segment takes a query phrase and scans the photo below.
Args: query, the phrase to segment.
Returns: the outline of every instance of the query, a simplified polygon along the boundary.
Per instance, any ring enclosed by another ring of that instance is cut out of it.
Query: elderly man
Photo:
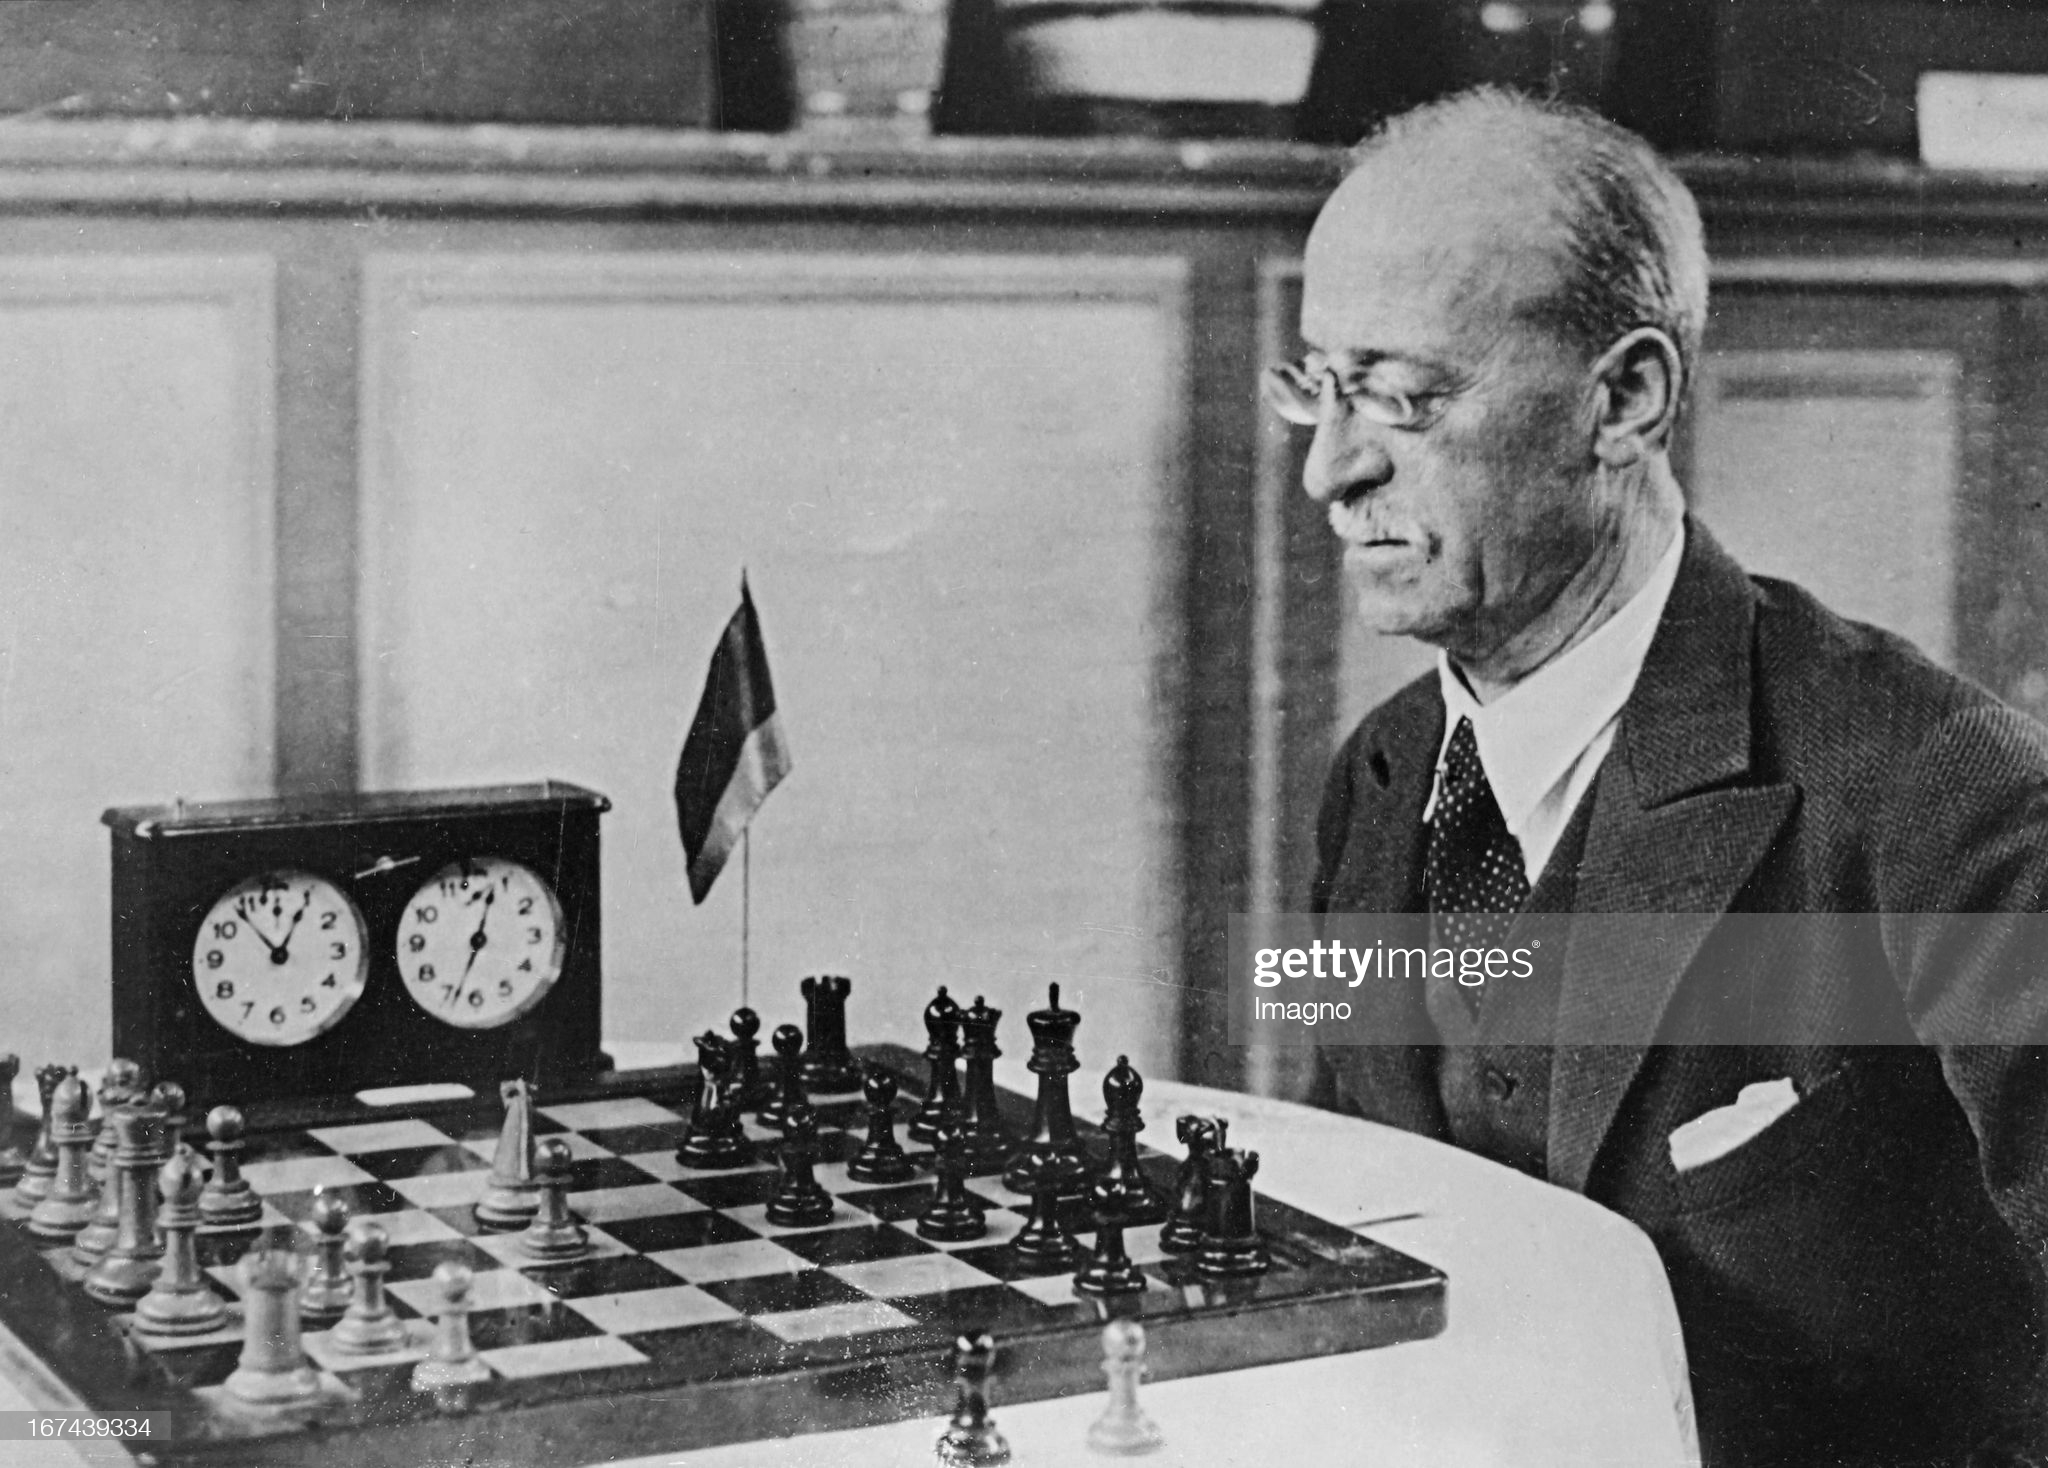
[[[1985,1042],[2048,1037],[2048,953],[2025,921],[1942,943],[1887,926],[1874,947],[1828,922],[1783,919],[1766,939],[1728,915],[2038,913],[2048,906],[2048,734],[1882,632],[1837,618],[1793,585],[1746,575],[1686,511],[1669,444],[1700,350],[1708,287],[1700,222],[1686,187],[1638,138],[1584,111],[1481,90],[1399,117],[1363,145],[1309,238],[1302,321],[1309,356],[1268,376],[1276,407],[1315,431],[1304,480],[1343,543],[1346,576],[1366,624],[1440,648],[1439,667],[1369,715],[1338,754],[1320,815],[1316,911],[1423,914],[1436,942],[1489,941],[1544,913],[1671,914],[1635,938],[1573,939],[1532,974],[1470,989],[1428,977],[1357,989],[1379,1045],[1322,1051],[1323,1100],[1471,1148],[1600,1201],[1640,1223],[1661,1250],[1679,1304],[1708,1464],[2024,1462],[2040,1441],[2048,1229],[2048,1051]]]

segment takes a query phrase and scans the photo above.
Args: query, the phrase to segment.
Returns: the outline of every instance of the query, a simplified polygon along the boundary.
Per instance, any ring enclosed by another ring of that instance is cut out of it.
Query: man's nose
[[[1313,437],[1303,471],[1304,488],[1320,504],[1341,503],[1367,493],[1389,481],[1394,466],[1374,426],[1340,404],[1326,403]]]

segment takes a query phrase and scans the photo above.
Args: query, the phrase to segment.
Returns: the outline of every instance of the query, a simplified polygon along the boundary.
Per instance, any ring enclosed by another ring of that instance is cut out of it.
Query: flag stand
[[[739,834],[739,1008],[748,1007],[748,941],[754,908],[754,830],[746,829]]]

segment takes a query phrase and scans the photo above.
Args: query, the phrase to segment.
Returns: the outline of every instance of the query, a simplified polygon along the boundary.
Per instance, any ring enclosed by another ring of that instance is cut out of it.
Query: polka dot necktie
[[[1448,746],[1442,783],[1431,823],[1425,875],[1426,890],[1438,942],[1455,948],[1501,944],[1530,894],[1519,843],[1508,830],[1482,765],[1471,722],[1461,717]]]

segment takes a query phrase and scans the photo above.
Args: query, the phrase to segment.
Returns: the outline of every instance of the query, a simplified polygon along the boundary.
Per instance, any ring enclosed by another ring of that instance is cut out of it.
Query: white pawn
[[[354,1279],[354,1294],[342,1319],[335,1325],[328,1338],[332,1349],[359,1356],[402,1349],[406,1343],[406,1330],[387,1301],[384,1279],[390,1268],[386,1255],[389,1234],[376,1223],[359,1220],[349,1233],[344,1256],[346,1267]]]
[[[298,1297],[301,1319],[316,1325],[330,1325],[341,1317],[354,1297],[354,1283],[344,1266],[345,1232],[351,1215],[347,1204],[334,1194],[319,1191],[313,1200],[309,1217],[302,1226],[312,1245],[312,1263]]]
[[[1152,1452],[1162,1445],[1163,1437],[1155,1423],[1142,1410],[1137,1399],[1137,1388],[1144,1371],[1145,1334],[1138,1322],[1120,1319],[1109,1322],[1103,1330],[1104,1372],[1108,1382],[1108,1403],[1102,1416],[1088,1428],[1087,1443],[1093,1451],[1113,1455],[1132,1456]]]
[[[471,1341],[468,1320],[472,1270],[458,1263],[444,1262],[435,1268],[432,1278],[441,1301],[428,1358],[417,1363],[411,1375],[411,1388],[416,1391],[431,1391],[489,1380],[491,1369],[478,1357]]]

